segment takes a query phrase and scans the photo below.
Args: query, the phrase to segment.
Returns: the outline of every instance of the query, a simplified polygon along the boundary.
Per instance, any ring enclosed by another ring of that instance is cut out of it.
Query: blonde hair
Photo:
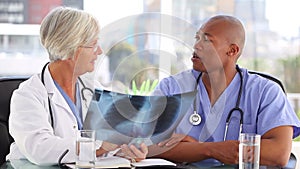
[[[40,37],[42,45],[44,46],[49,54],[50,61],[60,60],[64,60],[73,57],[76,50],[81,46],[86,45],[90,43],[94,40],[98,38],[100,31],[99,25],[97,19],[91,15],[84,11],[72,8],[64,7],[57,7],[47,14],[47,15],[43,20],[41,24],[40,31]]]

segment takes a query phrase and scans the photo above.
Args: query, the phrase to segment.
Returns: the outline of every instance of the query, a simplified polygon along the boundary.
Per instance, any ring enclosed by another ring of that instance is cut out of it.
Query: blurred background
[[[247,43],[244,52],[238,63],[243,67],[267,73],[279,78],[285,86],[288,96],[295,110],[299,115],[300,85],[300,11],[296,8],[300,6],[300,1],[296,0],[176,0],[54,0],[0,0],[0,76],[27,76],[41,72],[42,67],[48,60],[47,53],[40,43],[39,36],[39,25],[46,14],[56,6],[70,6],[90,12],[98,18],[102,29],[100,39],[104,53],[100,56],[97,65],[96,78],[105,86],[122,93],[146,94],[153,89],[159,80],[169,75],[191,68],[191,55],[193,51],[194,36],[200,25],[208,18],[216,14],[226,14],[233,15],[242,20],[247,31]]]

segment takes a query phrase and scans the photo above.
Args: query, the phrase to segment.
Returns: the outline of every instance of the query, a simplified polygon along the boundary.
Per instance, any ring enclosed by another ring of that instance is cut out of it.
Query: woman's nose
[[[97,51],[97,55],[101,55],[103,52],[103,51],[100,45],[99,44]]]

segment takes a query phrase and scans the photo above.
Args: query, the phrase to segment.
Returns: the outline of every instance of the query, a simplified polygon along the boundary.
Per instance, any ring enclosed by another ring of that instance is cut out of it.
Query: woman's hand
[[[128,145],[124,144],[119,147],[121,148],[120,151],[115,155],[118,156],[123,157],[128,159],[132,161],[130,162],[138,162],[146,158],[146,157],[148,153],[148,148],[145,143],[141,143],[140,145],[140,149],[133,145]]]
[[[111,143],[103,141],[101,146],[100,148],[96,150],[96,155],[97,157],[102,155],[110,151],[111,151],[115,150],[120,147],[116,144]]]

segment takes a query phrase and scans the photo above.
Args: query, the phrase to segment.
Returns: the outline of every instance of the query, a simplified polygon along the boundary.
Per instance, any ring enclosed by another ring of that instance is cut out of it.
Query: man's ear
[[[234,56],[238,55],[239,51],[239,46],[235,44],[231,44],[227,53],[225,53],[229,56]]]

